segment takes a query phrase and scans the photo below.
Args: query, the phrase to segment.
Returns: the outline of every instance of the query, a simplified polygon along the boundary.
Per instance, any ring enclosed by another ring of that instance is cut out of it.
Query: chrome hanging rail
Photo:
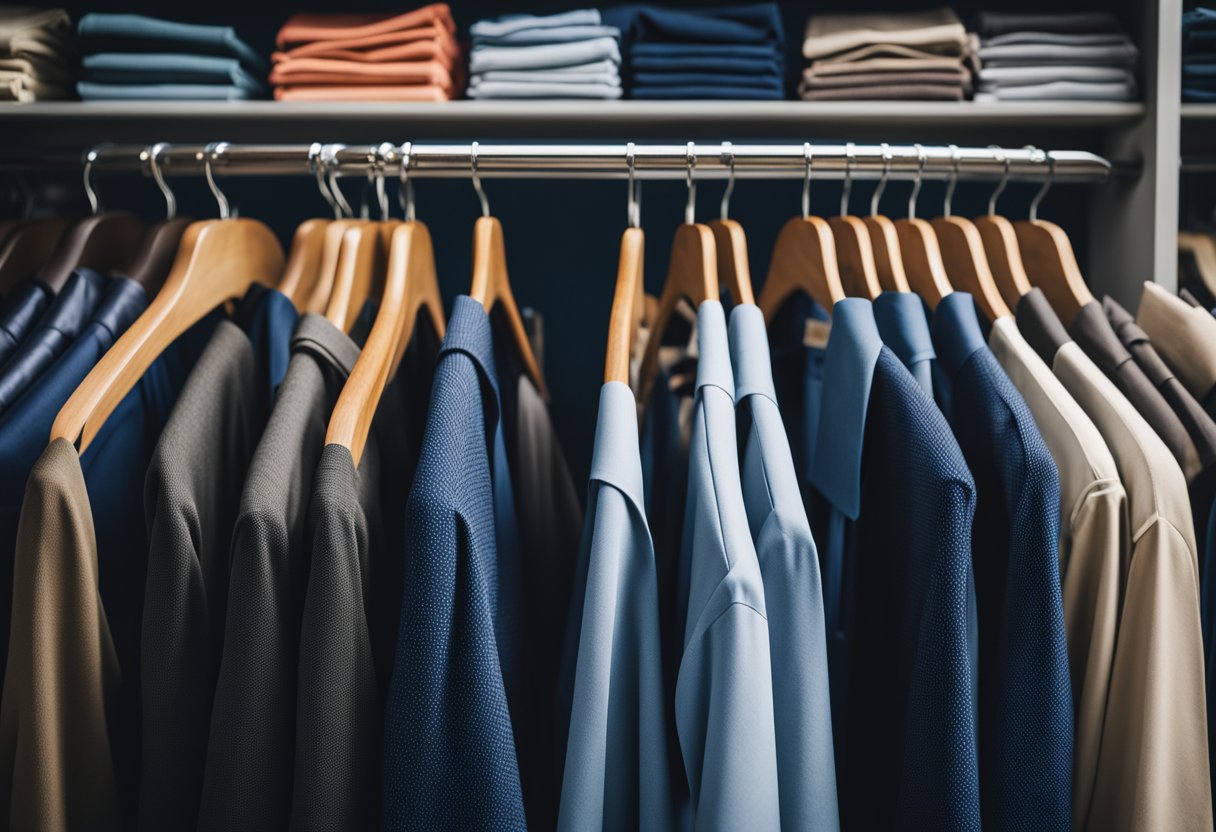
[[[479,144],[476,158],[480,178],[628,179],[631,168],[636,179],[684,179],[691,152],[699,180],[737,178],[802,179],[806,168],[804,144],[633,144],[582,144]],[[811,145],[814,176],[826,179],[870,179],[913,180],[920,171],[925,179],[1001,180],[1042,182],[1050,173],[1054,182],[1090,183],[1106,181],[1112,169],[1110,161],[1086,151],[935,146],[836,144]],[[164,175],[202,174],[207,156],[216,175],[275,175],[311,173],[318,162],[339,175],[365,174],[374,167],[400,165],[401,148],[393,145],[270,145],[218,142],[205,145],[162,145],[156,161]],[[471,169],[471,144],[412,144],[409,156],[410,177],[465,178]],[[113,144],[97,146],[86,153],[95,173],[138,171],[149,174],[147,146]],[[0,168],[26,170],[42,167],[80,165],[81,159],[31,152],[0,157]]]

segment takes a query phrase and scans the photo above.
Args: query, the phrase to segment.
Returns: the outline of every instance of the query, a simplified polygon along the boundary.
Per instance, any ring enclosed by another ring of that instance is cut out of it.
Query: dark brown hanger
[[[58,217],[45,219],[30,220],[11,230],[9,234],[0,247],[0,296],[6,295],[21,282],[32,277],[50,260],[60,240],[71,222],[70,218]]]
[[[830,314],[835,304],[846,297],[839,272],[834,239],[830,226],[823,219],[810,215],[809,189],[812,169],[811,149],[809,143],[804,145],[805,169],[802,198],[802,215],[789,220],[782,228],[775,243],[769,270],[757,302],[769,323],[786,299],[797,292],[805,292]]]
[[[155,223],[146,229],[138,246],[131,264],[124,274],[143,286],[150,296],[154,296],[167,278],[183,236],[192,219],[176,216],[176,198],[164,179],[159,163],[159,155],[169,146],[162,142],[148,148],[146,154],[151,174],[166,200],[166,219]]]

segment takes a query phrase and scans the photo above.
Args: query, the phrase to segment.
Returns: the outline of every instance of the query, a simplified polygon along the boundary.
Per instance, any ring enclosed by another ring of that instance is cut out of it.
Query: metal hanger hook
[[[627,223],[630,228],[640,228],[640,184],[636,179],[636,170],[635,145],[632,141],[626,145],[626,164],[628,173],[627,210]]]
[[[693,175],[696,164],[695,144],[688,141],[686,149],[686,160],[687,164],[686,171],[687,188],[688,194],[685,209],[685,224],[693,224],[695,220],[696,184]]]
[[[809,219],[810,215],[810,188],[813,164],[812,157],[812,149],[809,142],[804,142],[803,148],[804,152],[804,164],[805,168],[804,175],[801,204],[802,215],[803,219]]]
[[[166,218],[172,220],[176,215],[176,199],[174,194],[167,184],[159,162],[159,155],[171,146],[167,143],[159,142],[149,147],[146,151],[150,172],[157,186],[165,198],[166,204]]]
[[[390,158],[395,148],[389,143],[382,143],[371,150],[369,161],[369,179],[374,187],[381,221],[386,221],[390,219],[389,206],[385,183],[385,168],[387,159]]]
[[[1029,210],[1029,218],[1031,222],[1037,221],[1037,217],[1038,207],[1052,186],[1055,168],[1055,161],[1049,152],[1043,152],[1042,158],[1048,165],[1048,172],[1043,185],[1032,200]]]
[[[723,221],[729,219],[729,207],[730,201],[735,185],[735,159],[731,143],[728,141],[722,143],[722,157],[728,166],[728,179],[726,187],[723,194],[720,206],[720,217]]]
[[[996,160],[1003,164],[1003,172],[1000,180],[996,188],[991,195],[988,202],[988,216],[992,217],[996,215],[996,205],[999,197],[1005,189],[1008,183],[1010,172],[1010,161],[999,146],[990,146]]]
[[[338,207],[340,214],[335,218],[353,218],[354,212],[338,183],[338,167],[337,152],[345,146],[341,144],[327,144],[322,147],[321,160],[326,172],[326,176],[329,190]]]
[[[336,220],[341,218],[341,209],[326,183],[324,166],[322,162],[322,154],[325,146],[320,143],[312,143],[309,148],[308,157],[310,170],[314,175],[319,190],[323,198],[330,207]]]
[[[96,215],[100,213],[102,209],[100,200],[93,181],[93,166],[98,157],[100,144],[87,151],[84,161],[83,178],[83,183],[86,194],[91,207],[92,214]]]
[[[882,170],[878,184],[871,197],[870,208],[870,217],[877,216],[880,199],[885,190],[889,175],[892,158],[889,144],[884,142],[881,146],[882,150]]]
[[[944,197],[943,216],[948,217],[952,216],[952,202],[959,177],[960,159],[960,148],[952,143],[949,147],[951,154],[952,168],[948,179]]]
[[[918,167],[912,190],[909,197],[908,206],[908,219],[916,219],[916,203],[921,187],[925,165],[927,160],[926,152],[921,144],[917,143],[914,147],[917,153]]]
[[[413,183],[409,178],[409,168],[412,162],[412,142],[404,142],[400,149],[401,159],[399,173],[400,184],[398,198],[406,221],[414,221],[416,217],[416,210]]]
[[[853,167],[856,161],[854,153],[854,142],[847,142],[845,151],[846,161],[840,207],[840,215],[845,217],[848,213],[848,207],[852,183],[852,173]]]
[[[209,188],[216,200],[219,208],[219,215],[222,220],[230,219],[232,215],[230,204],[227,198],[216,183],[213,172],[213,164],[227,149],[229,143],[223,142],[209,143],[202,153],[205,177]]]
[[[471,143],[470,152],[470,157],[471,179],[481,205],[482,217],[491,217],[488,199],[482,187],[478,172],[478,163],[477,159],[479,143],[475,141]]]

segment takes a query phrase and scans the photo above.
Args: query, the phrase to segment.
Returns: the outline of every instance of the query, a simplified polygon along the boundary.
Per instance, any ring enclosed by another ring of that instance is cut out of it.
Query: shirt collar
[[[636,399],[628,385],[618,382],[607,382],[602,386],[590,476],[590,480],[602,482],[622,492],[634,505],[634,510],[642,517],[646,516],[638,429]]]
[[[337,368],[348,377],[361,353],[359,347],[351,338],[323,316],[315,313],[307,313],[301,318],[292,338],[292,353],[306,351]]]
[[[838,302],[833,309],[831,333],[826,350],[818,434],[810,474],[812,484],[839,510],[851,519],[856,519],[860,512],[861,464],[867,409],[876,362],[883,345],[878,332],[870,301],[858,298],[850,298]]]
[[[1015,314],[1018,327],[1025,340],[1029,343],[1049,367],[1053,365],[1056,354],[1061,347],[1072,340],[1041,290],[1037,287],[1032,289],[1019,300]]]
[[[986,345],[980,328],[974,300],[970,293],[955,291],[943,298],[936,308],[931,326],[933,339],[938,348],[939,363],[952,375],[957,374],[972,355]]]
[[[735,394],[735,388],[729,351],[729,344],[724,310],[720,302],[715,300],[705,300],[699,306],[697,312],[697,341],[698,347],[697,390],[709,386],[714,386],[724,390],[733,402]]]
[[[755,304],[742,304],[732,309],[729,330],[731,361],[735,379],[736,402],[741,402],[750,395],[764,396],[776,403],[773,375],[763,313]]]
[[[914,293],[889,291],[881,293],[873,302],[873,314],[883,342],[892,350],[906,367],[937,358],[922,299]]]
[[[1098,302],[1094,300],[1083,305],[1068,330],[1069,334],[1080,344],[1085,352],[1107,373],[1113,373],[1124,364],[1132,360],[1131,355],[1117,335]]]

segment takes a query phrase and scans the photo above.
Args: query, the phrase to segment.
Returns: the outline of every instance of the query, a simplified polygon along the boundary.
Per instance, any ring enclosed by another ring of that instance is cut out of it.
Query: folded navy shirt
[[[772,45],[778,50],[783,49],[784,37],[779,7],[774,3],[689,10],[679,10],[640,5],[619,7],[603,11],[603,23],[616,26],[637,42],[656,42]]]
[[[709,87],[722,86],[740,86],[782,90],[782,80],[780,76],[775,74],[756,75],[744,73],[718,72],[691,72],[645,73],[638,72],[633,77],[634,87],[705,86]]]
[[[705,100],[710,99],[733,100],[783,100],[785,91],[779,87],[767,88],[763,87],[741,86],[734,84],[719,84],[712,86],[699,85],[691,86],[639,86],[632,89],[630,95],[635,99],[668,100]]]
[[[736,74],[752,74],[781,77],[783,73],[783,63],[778,57],[772,57],[768,59],[738,58],[725,56],[709,57],[685,56],[672,57],[650,56],[634,56],[629,66],[634,73],[667,72],[683,73],[690,72],[724,72]]]
[[[70,345],[92,319],[95,311],[107,289],[108,279],[92,269],[80,268],[73,272],[64,286],[40,317],[37,323],[18,347],[0,367],[0,414],[4,413],[55,359]]]
[[[269,69],[269,61],[245,43],[232,27],[180,23],[132,14],[89,13],[80,18],[77,31],[80,48],[83,54],[106,52],[146,52],[203,54],[237,59],[250,71],[257,75],[265,75]]]

